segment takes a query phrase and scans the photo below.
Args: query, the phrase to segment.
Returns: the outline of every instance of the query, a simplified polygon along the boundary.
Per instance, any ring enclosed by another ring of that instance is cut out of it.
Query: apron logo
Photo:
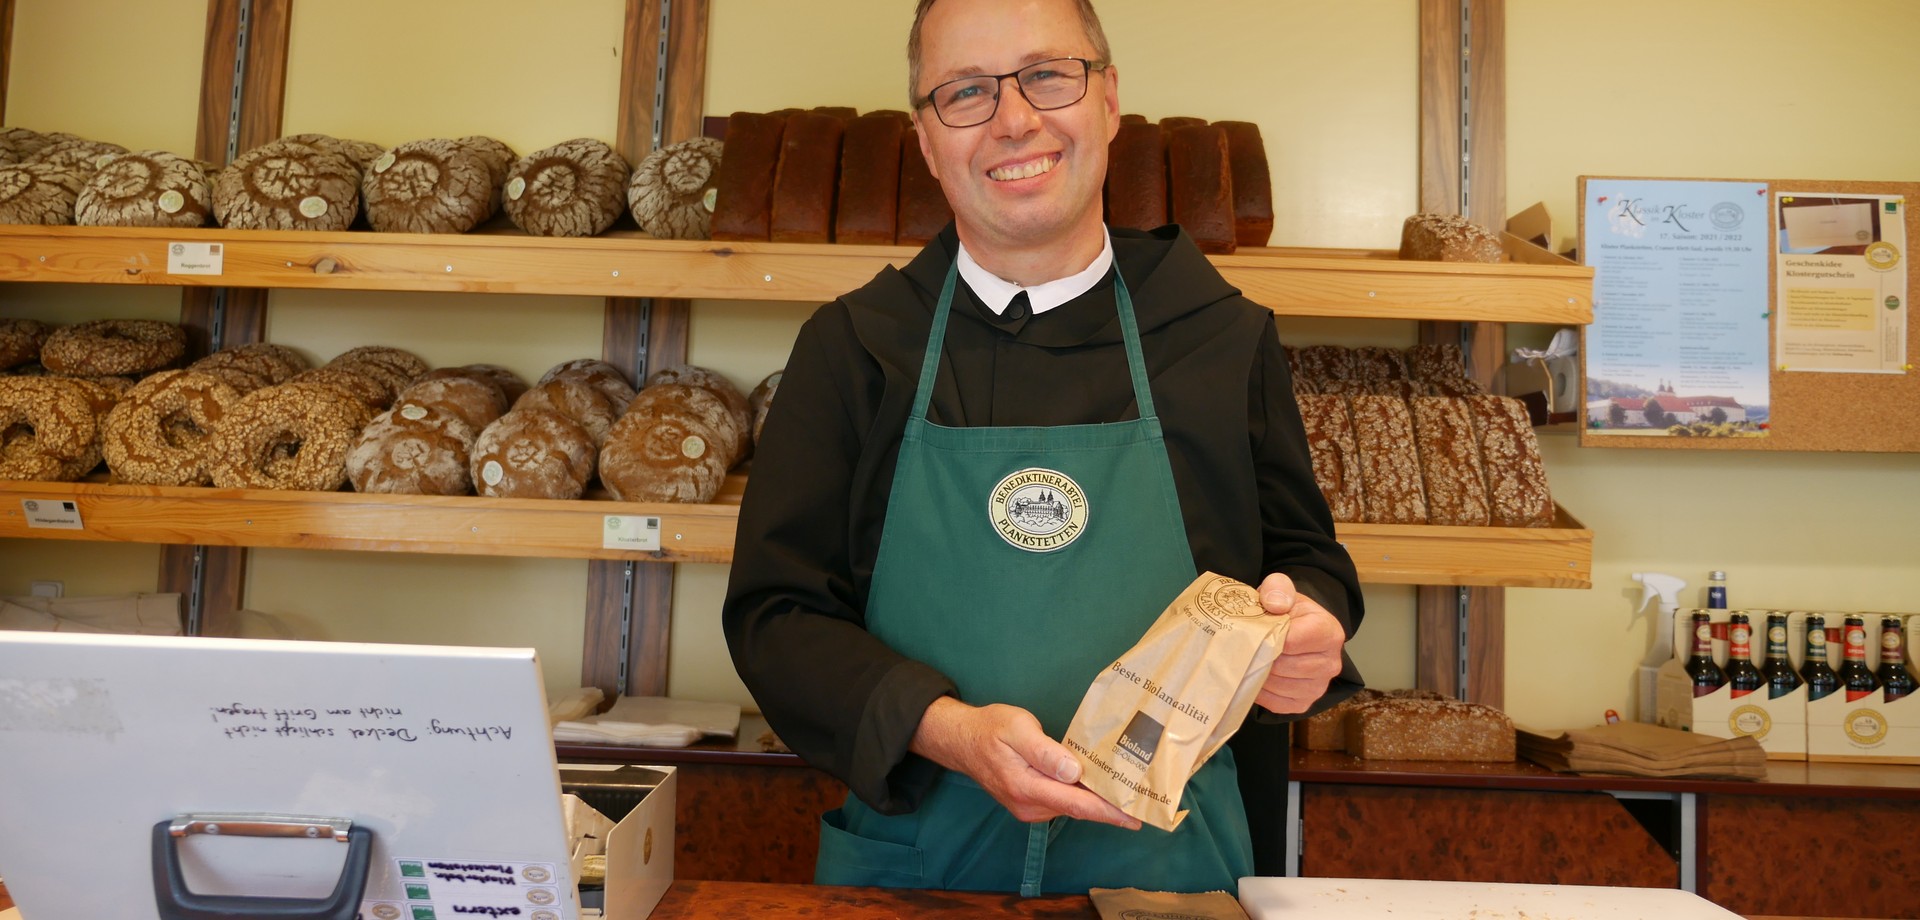
[[[1030,552],[1049,552],[1061,549],[1080,537],[1085,531],[1088,518],[1088,507],[1085,495],[1075,481],[1059,472],[1040,468],[1027,468],[1004,477],[991,491],[988,507],[989,518],[996,532],[1013,547]]]

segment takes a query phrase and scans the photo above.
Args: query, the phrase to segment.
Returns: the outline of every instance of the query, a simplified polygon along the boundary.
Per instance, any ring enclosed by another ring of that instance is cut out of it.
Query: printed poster
[[[1785,372],[1905,373],[1907,338],[1905,204],[1903,197],[1783,191],[1776,197],[1778,245],[1775,363]]]
[[[1588,179],[1581,259],[1595,269],[1594,320],[1585,333],[1587,376],[1585,425],[1608,434],[1654,437],[1757,437],[1766,433],[1769,399],[1768,331],[1770,216],[1765,182]]]

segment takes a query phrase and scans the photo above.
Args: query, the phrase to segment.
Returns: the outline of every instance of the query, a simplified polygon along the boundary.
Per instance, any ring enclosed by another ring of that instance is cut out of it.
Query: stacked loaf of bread
[[[1348,714],[1357,706],[1385,699],[1419,699],[1440,700],[1446,698],[1436,691],[1412,689],[1379,690],[1364,687],[1348,699],[1295,724],[1292,737],[1294,745],[1307,750],[1330,751],[1345,751],[1347,744],[1346,726]]]
[[[1488,394],[1466,374],[1458,345],[1418,345],[1404,351],[1371,347],[1308,346],[1289,350],[1289,365],[1316,479],[1337,522],[1520,527],[1551,526],[1555,514],[1536,437],[1519,401]]]
[[[1239,246],[1266,246],[1273,228],[1272,192],[1268,161],[1258,126],[1249,122],[1225,121],[1214,123],[1192,116],[1167,117],[1155,123],[1139,116],[1128,115],[1109,146],[1109,167],[1105,191],[1108,221],[1115,226],[1150,229],[1170,221],[1180,224],[1204,252],[1231,253]]]
[[[1483,705],[1453,700],[1431,690],[1362,690],[1347,700],[1296,725],[1293,736],[1295,746],[1315,751],[1341,751],[1366,759],[1467,762],[1498,762],[1514,760],[1516,736],[1511,720],[1499,710]]]

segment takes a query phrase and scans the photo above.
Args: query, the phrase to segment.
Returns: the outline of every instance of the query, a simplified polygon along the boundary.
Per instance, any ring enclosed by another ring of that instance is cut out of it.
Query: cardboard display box
[[[606,878],[600,915],[633,920],[644,920],[661,900],[674,879],[677,768],[673,767],[594,764],[560,764],[562,790],[578,796],[615,822],[606,842]],[[584,852],[574,855],[574,877],[579,879]],[[595,900],[591,896],[582,898],[584,906]],[[587,906],[584,916],[596,915]]]
[[[1920,692],[1888,703],[1883,687],[1857,700],[1847,701],[1845,687],[1826,697],[1807,704],[1809,760],[1904,764],[1920,764]],[[1865,648],[1868,668],[1877,669],[1880,662],[1881,618],[1888,615],[1902,616],[1910,670],[1914,636],[1920,628],[1920,616],[1872,613],[1860,615],[1866,620]],[[1845,653],[1841,631],[1845,614],[1828,614],[1829,662],[1838,672]]]
[[[1674,639],[1675,657],[1661,666],[1656,683],[1658,724],[1718,737],[1753,736],[1772,760],[1806,760],[1808,755],[1807,690],[1804,684],[1785,696],[1769,698],[1766,686],[1735,699],[1730,685],[1723,685],[1708,696],[1694,697],[1692,682],[1684,667],[1694,642],[1691,616],[1698,609],[1682,609],[1676,614]],[[1772,610],[1709,610],[1715,662],[1724,669],[1729,661],[1731,646],[1727,630],[1731,613],[1746,613],[1753,629],[1749,658],[1757,668],[1765,660],[1767,616]],[[1804,646],[1804,614],[1790,614],[1786,639],[1789,659],[1797,671],[1800,665],[1795,650]]]

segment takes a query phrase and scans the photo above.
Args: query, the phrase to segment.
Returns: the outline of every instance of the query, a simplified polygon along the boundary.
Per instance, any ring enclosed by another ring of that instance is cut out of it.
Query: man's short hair
[[[930,9],[938,0],[919,0],[908,41],[909,85],[909,107],[917,107],[921,100],[918,83],[922,61],[922,24]],[[1111,62],[1111,51],[1101,23],[1091,0],[1075,0],[1076,7],[1095,57],[1098,61]]]

